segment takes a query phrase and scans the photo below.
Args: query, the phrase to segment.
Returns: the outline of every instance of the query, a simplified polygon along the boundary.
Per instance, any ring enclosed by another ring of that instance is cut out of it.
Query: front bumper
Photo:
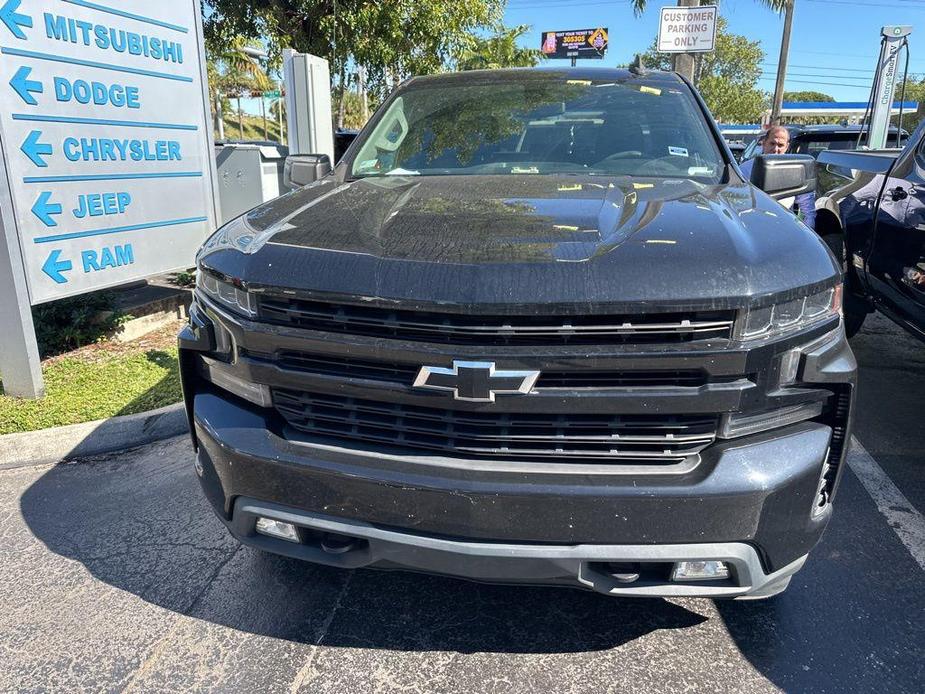
[[[805,555],[773,573],[766,574],[755,547],[744,543],[707,543],[643,545],[541,545],[462,541],[383,529],[370,524],[300,511],[239,496],[229,528],[234,536],[247,545],[291,557],[342,568],[375,567],[385,569],[392,568],[436,573],[485,582],[581,586],[607,595],[645,597],[690,596],[721,598],[759,598],[772,596],[786,588],[792,575],[805,564]],[[681,583],[664,581],[674,562],[720,560],[731,568],[730,580]],[[254,529],[259,516],[291,523],[299,528],[302,540],[299,544],[259,534]],[[615,564],[641,572],[639,578],[629,583],[615,576]],[[342,544],[332,550],[323,539],[331,534],[353,540],[346,548]]]
[[[812,512],[822,466],[829,449],[831,429],[809,421],[775,432],[715,446],[693,472],[675,476],[606,475],[600,476],[557,474],[526,476],[519,472],[461,470],[449,460],[408,458],[287,440],[271,432],[259,409],[214,392],[195,395],[195,428],[199,446],[197,466],[205,493],[219,516],[242,542],[282,554],[344,567],[407,568],[495,582],[575,585],[617,595],[695,595],[721,597],[774,594],[799,567],[820,536],[831,514],[831,505],[815,517]],[[359,547],[343,554],[326,552],[311,538],[300,545],[256,534],[254,524],[260,514],[305,528],[346,535],[361,541]],[[698,559],[727,561],[734,568],[731,579],[717,584],[674,584],[665,575],[666,562]],[[647,579],[627,587],[613,580],[601,565],[612,562],[652,562]]]
[[[822,474],[830,502],[843,469],[844,442],[850,434],[850,403],[856,365],[843,335],[802,355],[798,380],[846,394],[838,428],[824,418],[712,444],[694,466],[666,471],[560,464],[519,464],[426,454],[397,453],[359,442],[324,443],[286,427],[273,409],[253,405],[207,382],[198,372],[199,354],[214,348],[207,329],[181,335],[181,369],[202,486],[216,513],[241,542],[282,554],[343,567],[405,568],[485,581],[576,586],[616,595],[676,595],[724,597],[766,597],[782,590],[819,539],[832,513],[831,503],[816,509]],[[729,580],[680,584],[669,579],[673,561],[720,560],[731,565]],[[301,542],[295,543],[256,534],[255,521],[262,515],[302,527]],[[348,547],[330,551],[323,544],[325,532],[348,538]],[[614,577],[630,564],[639,569],[640,579],[627,585]],[[728,391],[694,400],[688,406],[713,407]],[[780,388],[765,397],[784,402],[791,392]],[[720,355],[709,363],[729,363]],[[250,339],[245,330],[234,341]],[[746,390],[735,396],[745,403]]]

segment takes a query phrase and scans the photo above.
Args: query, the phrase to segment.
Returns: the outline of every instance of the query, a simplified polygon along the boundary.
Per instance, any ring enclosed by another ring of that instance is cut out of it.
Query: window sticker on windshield
[[[703,175],[711,175],[712,171],[711,167],[694,166],[696,167],[688,167],[688,175],[692,176]]]
[[[662,91],[656,88],[645,86],[640,86],[639,89],[640,92],[645,93],[652,94],[657,96],[661,95]]]
[[[668,151],[670,155],[685,157],[689,156],[688,149],[681,147],[669,146]]]

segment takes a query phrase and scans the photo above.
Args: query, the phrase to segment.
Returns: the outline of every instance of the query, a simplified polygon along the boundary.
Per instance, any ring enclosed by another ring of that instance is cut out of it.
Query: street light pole
[[[795,0],[789,0],[785,8],[785,18],[774,94],[771,118],[771,124],[776,125],[780,125],[785,80],[788,60],[790,39]]]
[[[694,72],[695,56],[691,53],[677,53],[673,55],[673,70],[677,72],[684,77],[693,83],[694,79]],[[678,0],[677,5],[680,7],[700,7],[700,0]]]

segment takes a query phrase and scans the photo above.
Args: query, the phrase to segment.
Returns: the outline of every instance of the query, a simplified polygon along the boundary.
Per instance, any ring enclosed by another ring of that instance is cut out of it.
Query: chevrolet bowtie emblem
[[[525,394],[530,392],[540,375],[540,371],[514,371],[496,370],[494,362],[454,361],[452,368],[425,366],[421,368],[414,382],[413,387],[453,392],[454,399],[479,402],[494,402],[496,394]]]

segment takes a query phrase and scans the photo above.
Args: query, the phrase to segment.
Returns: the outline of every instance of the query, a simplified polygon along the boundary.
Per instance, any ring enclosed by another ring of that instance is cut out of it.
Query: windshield
[[[369,134],[365,134],[352,164],[352,177],[396,175],[533,174],[565,173],[694,178],[708,182],[718,182],[725,165],[699,108],[686,86],[630,78],[620,81],[577,80],[551,75],[539,77],[458,83],[448,80],[413,84],[394,100]]]

